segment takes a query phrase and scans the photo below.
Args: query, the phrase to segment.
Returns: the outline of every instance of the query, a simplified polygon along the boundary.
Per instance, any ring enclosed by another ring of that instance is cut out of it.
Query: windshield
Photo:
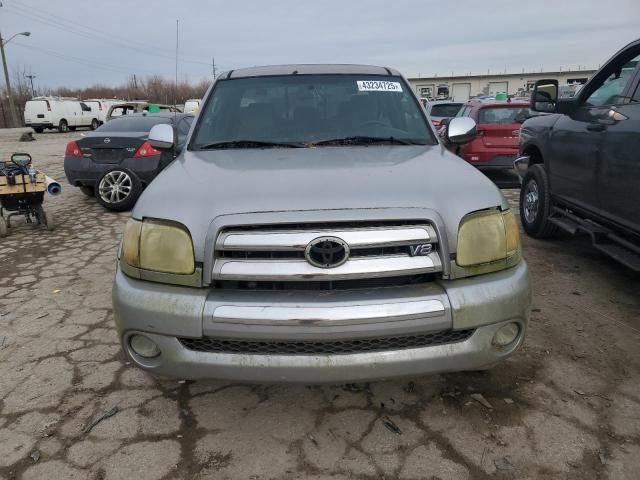
[[[126,115],[128,116],[113,119],[99,127],[96,131],[109,132],[149,132],[153,126],[158,124],[171,123],[171,119],[166,117],[153,117]]]
[[[432,144],[436,143],[428,127],[418,102],[400,77],[361,75],[289,75],[283,76],[245,78],[219,81],[202,111],[191,147],[195,149],[215,147],[219,143],[241,142],[249,148],[248,142],[267,142],[273,146],[311,146],[331,140],[366,137],[392,139],[398,143]]]
[[[482,108],[479,112],[479,119],[478,123],[483,124],[511,124],[521,122],[528,118],[531,114],[530,108],[522,106],[524,107],[492,107]]]

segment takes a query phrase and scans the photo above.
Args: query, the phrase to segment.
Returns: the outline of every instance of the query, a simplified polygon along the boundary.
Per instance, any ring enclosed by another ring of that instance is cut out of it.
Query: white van
[[[115,99],[89,99],[81,101],[90,107],[92,112],[96,117],[100,125],[104,123],[106,120],[107,113],[112,104],[124,102],[123,100]]]
[[[185,102],[184,109],[184,113],[196,113],[200,110],[201,100],[199,99],[190,99]]]
[[[46,129],[57,129],[62,132],[72,131],[79,127],[88,127],[95,130],[99,125],[98,116],[92,110],[90,106],[73,98],[63,97],[36,97],[26,102],[24,114],[25,122],[25,126],[30,127],[36,132],[41,133]]]

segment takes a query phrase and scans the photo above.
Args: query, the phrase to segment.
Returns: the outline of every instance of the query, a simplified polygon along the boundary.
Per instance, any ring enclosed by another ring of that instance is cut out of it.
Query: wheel
[[[32,127],[35,132],[38,133],[43,133],[44,129],[43,127]]]
[[[55,224],[54,216],[49,212],[48,211],[44,211],[44,223],[46,226],[47,230],[51,231],[55,229],[56,225]]]
[[[92,119],[90,127],[91,130],[96,130],[99,126],[99,122],[96,118]]]
[[[549,221],[549,217],[552,205],[548,177],[546,172],[541,164],[534,164],[527,171],[523,179],[520,194],[520,216],[523,227],[527,234],[535,238],[547,238],[555,236],[559,231],[558,227]]]
[[[59,121],[58,130],[61,133],[65,133],[69,131],[69,127],[67,121],[63,119]]]
[[[2,237],[6,237],[8,234],[8,226],[6,220],[3,218],[5,217],[0,217],[0,238]]]
[[[135,204],[142,191],[142,185],[139,179],[134,173],[127,169],[119,167],[115,167],[103,173],[97,181],[95,186],[96,198],[98,202],[104,207],[113,211],[125,211],[131,209]]]
[[[85,195],[89,197],[94,197],[95,195],[95,191],[94,187],[90,186],[80,186],[79,188],[81,192]]]
[[[35,214],[38,224],[43,225],[50,231],[55,229],[55,221],[53,215],[49,212],[44,210],[41,204],[35,212]]]

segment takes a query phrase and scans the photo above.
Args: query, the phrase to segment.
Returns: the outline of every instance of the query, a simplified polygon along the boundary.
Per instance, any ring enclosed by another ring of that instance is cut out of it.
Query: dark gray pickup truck
[[[636,271],[640,271],[640,39],[628,45],[613,56],[573,98],[558,98],[558,82],[554,80],[541,80],[536,83],[531,99],[531,107],[534,111],[550,113],[529,119],[523,124],[520,135],[520,155],[514,164],[522,178],[520,198],[520,210],[523,227],[528,234],[537,238],[551,237],[560,230],[572,234],[589,234],[596,248]]]

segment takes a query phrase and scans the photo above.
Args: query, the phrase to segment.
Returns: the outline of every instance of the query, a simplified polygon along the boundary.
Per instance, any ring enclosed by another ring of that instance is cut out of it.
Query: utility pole
[[[213,78],[215,81],[216,77],[216,72],[215,61],[215,57],[212,57],[212,72]]]
[[[16,127],[18,124],[18,120],[13,97],[10,85],[10,81],[4,48],[5,42],[0,32],[0,50],[2,58],[5,80],[7,95],[9,102],[9,106],[11,117],[12,123],[12,127]]]
[[[28,78],[30,81],[31,85],[32,97],[35,97],[35,92],[33,83],[33,79],[37,77],[36,76],[32,74],[28,75],[25,75],[25,78]]]

